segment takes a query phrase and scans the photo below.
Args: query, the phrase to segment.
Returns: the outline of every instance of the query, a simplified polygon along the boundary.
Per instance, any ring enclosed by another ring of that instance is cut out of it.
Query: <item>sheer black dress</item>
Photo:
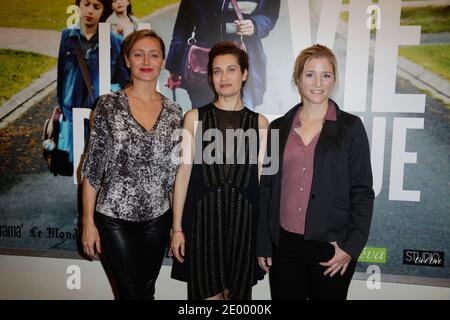
[[[204,299],[229,289],[229,299],[251,299],[251,287],[264,276],[258,265],[255,250],[256,221],[258,210],[258,172],[257,157],[259,149],[258,114],[246,108],[239,111],[227,111],[219,109],[213,103],[197,109],[202,126],[197,128],[196,141],[196,158],[200,155],[218,156],[224,153],[223,161],[210,161],[203,157],[199,163],[194,162],[191,173],[183,214],[182,226],[186,236],[185,261],[181,264],[175,258],[171,276],[176,279],[188,282],[188,299]],[[223,138],[223,147],[213,148],[211,144],[216,138],[207,138],[215,135],[208,129],[219,129]],[[234,147],[226,148],[227,142],[234,141]],[[226,138],[227,134],[234,133],[234,137]]]

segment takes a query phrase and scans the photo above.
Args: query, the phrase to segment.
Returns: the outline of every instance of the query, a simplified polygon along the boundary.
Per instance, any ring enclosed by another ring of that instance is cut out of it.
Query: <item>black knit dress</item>
[[[258,174],[257,157],[259,149],[258,124],[258,114],[246,108],[239,111],[224,111],[210,104],[198,109],[202,133],[201,138],[207,130],[217,128],[226,136],[226,129],[243,129],[234,140],[234,147],[226,151],[222,163],[212,163],[204,160],[193,165],[184,208],[182,224],[186,239],[185,261],[181,264],[174,259],[172,274],[173,278],[188,282],[188,299],[204,299],[229,289],[229,299],[251,299],[251,287],[264,275],[258,265],[255,250],[256,221],[258,210]],[[215,152],[203,152],[212,141],[203,141],[201,150],[196,146],[196,156],[200,150],[202,155],[211,154],[215,157]],[[226,138],[222,144],[226,150]],[[200,134],[200,127],[195,137]],[[252,134],[254,139],[248,139]]]

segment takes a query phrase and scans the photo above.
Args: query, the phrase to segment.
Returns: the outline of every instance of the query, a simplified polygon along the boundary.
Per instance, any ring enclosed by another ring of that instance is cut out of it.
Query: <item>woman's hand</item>
[[[171,240],[171,244],[170,248],[171,250],[171,254],[174,255],[177,260],[182,263],[184,262],[185,248],[185,237],[183,232],[181,231],[172,231]]]
[[[271,257],[258,257],[258,262],[260,267],[267,273],[269,273],[269,270],[272,264],[272,260]]]
[[[254,34],[255,30],[255,28],[252,20],[248,19],[246,20],[238,20],[234,21],[238,29],[237,31],[237,35],[250,36],[251,36]]]
[[[100,239],[98,231],[94,223],[92,222],[83,224],[82,241],[83,249],[85,254],[87,254],[90,258],[94,260],[98,260],[99,258],[98,254],[101,254],[101,250]]]
[[[320,265],[324,266],[329,268],[323,273],[326,277],[329,273],[332,278],[336,273],[340,271],[341,276],[345,273],[348,266],[351,261],[351,256],[341,249],[339,247],[336,242],[331,242],[335,249],[335,253],[333,257],[333,258],[326,262],[321,262]]]

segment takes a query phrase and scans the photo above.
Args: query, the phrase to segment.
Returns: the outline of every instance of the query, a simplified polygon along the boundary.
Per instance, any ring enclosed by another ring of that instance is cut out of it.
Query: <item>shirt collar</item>
[[[336,107],[333,101],[329,99],[328,102],[328,108],[323,120],[324,123],[326,120],[331,121],[337,121],[336,111]],[[303,106],[303,104],[301,104],[294,118],[293,124],[293,128],[297,128],[301,126],[301,122],[300,119],[299,114]]]
[[[94,36],[89,40],[87,40],[81,29],[79,24],[77,25],[71,29],[69,37],[78,37],[79,39],[84,38],[86,41],[90,42],[94,42],[94,39],[97,43],[98,41],[98,29]]]
[[[333,101],[329,99],[328,104],[328,108],[324,118],[324,120],[335,121],[337,121],[336,108],[336,106],[334,102]]]
[[[81,30],[79,25],[75,25],[77,26],[71,28],[70,31],[69,37],[80,37],[81,33]]]

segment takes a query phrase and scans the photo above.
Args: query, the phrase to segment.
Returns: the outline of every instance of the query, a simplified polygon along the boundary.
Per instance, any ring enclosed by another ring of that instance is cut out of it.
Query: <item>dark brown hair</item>
[[[208,74],[209,84],[213,92],[215,97],[215,101],[219,100],[218,99],[218,95],[214,87],[212,79],[213,72],[212,70],[212,66],[215,58],[218,56],[230,54],[236,57],[242,73],[245,70],[249,71],[249,61],[248,54],[243,50],[237,47],[237,45],[233,42],[228,41],[224,41],[218,43],[213,46],[209,53],[208,70]],[[242,96],[243,89],[246,82],[247,81],[243,81],[241,91]]]
[[[107,19],[112,13],[112,0],[98,0],[103,6],[103,10],[102,15],[100,18],[99,22],[105,22]],[[75,3],[79,8],[80,4],[81,0],[76,0]]]

